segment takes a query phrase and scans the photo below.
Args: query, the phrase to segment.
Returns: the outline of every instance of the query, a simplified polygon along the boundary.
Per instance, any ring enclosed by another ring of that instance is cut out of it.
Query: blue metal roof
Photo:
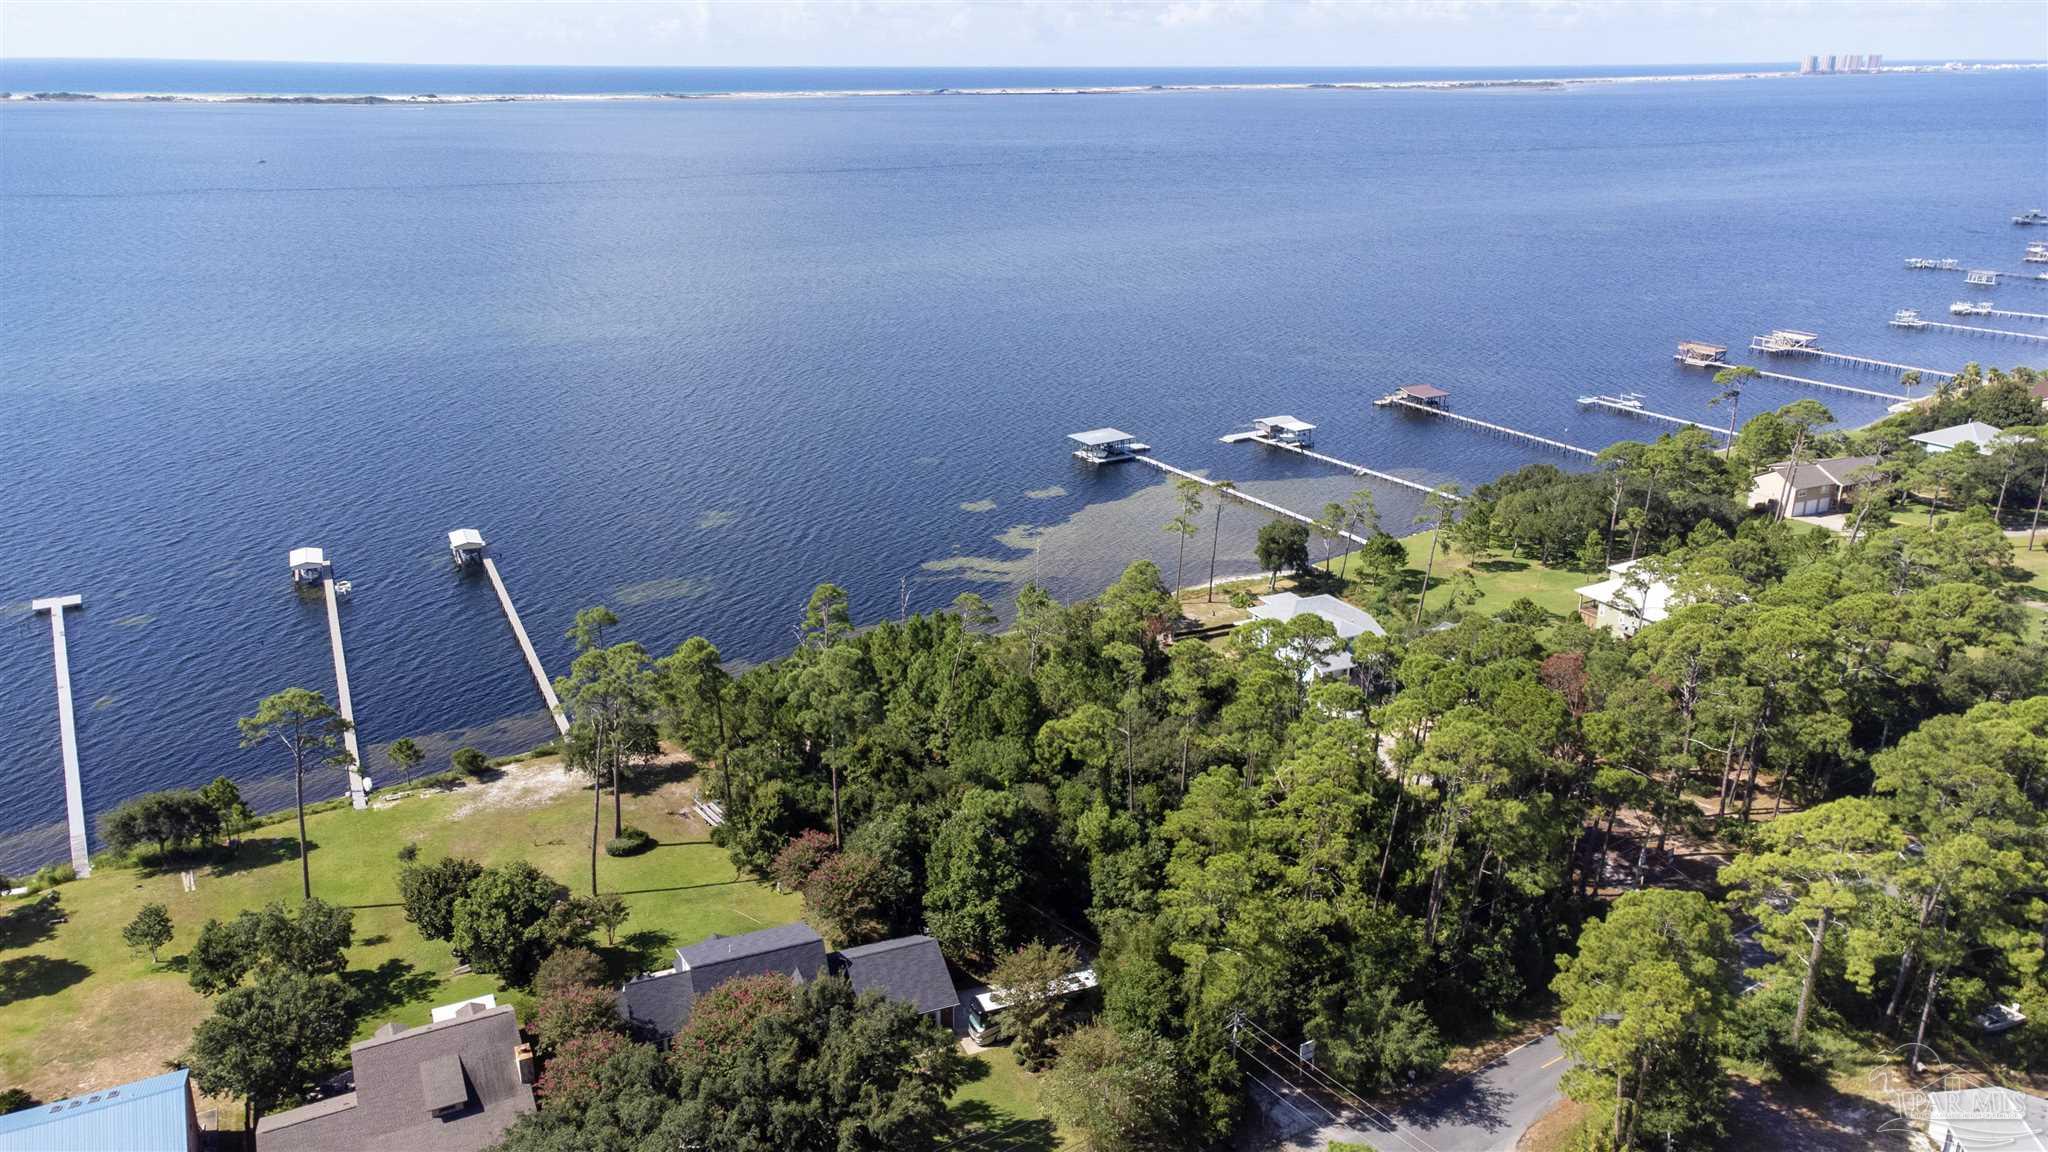
[[[39,1105],[0,1117],[0,1152],[187,1152],[192,1147],[190,1119],[189,1071],[179,1070],[76,1098]]]

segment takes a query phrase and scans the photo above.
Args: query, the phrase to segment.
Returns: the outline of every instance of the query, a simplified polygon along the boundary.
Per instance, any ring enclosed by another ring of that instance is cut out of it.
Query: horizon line
[[[1807,55],[1828,55],[1803,53],[1782,59],[1725,60],[1656,60],[1581,62],[1548,62],[1521,60],[1509,63],[1442,64],[1328,63],[1017,64],[885,63],[864,64],[662,63],[548,63],[544,62],[468,63],[373,60],[321,60],[254,57],[113,56],[16,56],[0,51],[0,63],[115,63],[230,64],[353,67],[496,69],[526,69],[543,68],[635,70],[658,69],[719,71],[752,70],[827,70],[955,69],[988,71],[1129,69],[1136,70],[1164,70],[1188,68],[1293,69],[1391,68],[1486,69],[1509,67],[1744,67],[1772,64],[1797,64]],[[2048,57],[1909,57],[1880,53],[1887,61],[1902,64],[1945,63],[1982,64],[2048,64]]]

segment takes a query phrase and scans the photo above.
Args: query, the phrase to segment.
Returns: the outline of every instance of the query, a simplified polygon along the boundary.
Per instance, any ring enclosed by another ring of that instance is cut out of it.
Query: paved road
[[[1329,1126],[1297,1137],[1283,1147],[1291,1152],[1325,1149],[1333,1140],[1360,1143],[1383,1152],[1510,1152],[1524,1131],[1562,1099],[1557,1085],[1569,1062],[1553,1033],[1510,1053],[1466,1077],[1450,1083],[1395,1113],[1396,1126]]]

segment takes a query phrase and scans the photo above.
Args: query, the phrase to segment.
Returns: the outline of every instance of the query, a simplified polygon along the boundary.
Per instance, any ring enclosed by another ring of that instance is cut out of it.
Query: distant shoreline
[[[1802,74],[1790,69],[1635,76],[1403,80],[1177,83],[1024,87],[969,87],[680,92],[443,94],[356,93],[352,94],[119,92],[111,91],[0,92],[0,103],[170,103],[395,106],[539,102],[726,101],[938,96],[1097,96],[1172,93],[1262,91],[1457,91],[1498,89],[1548,91],[1597,86],[1795,78]],[[1872,74],[1965,73],[2048,69],[2048,63],[1889,65]]]

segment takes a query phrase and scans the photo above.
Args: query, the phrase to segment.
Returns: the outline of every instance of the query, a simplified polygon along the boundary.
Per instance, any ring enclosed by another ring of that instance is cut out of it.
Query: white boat
[[[333,583],[334,592],[339,596],[345,596],[351,593],[353,589],[352,581],[347,580],[338,580]]]
[[[2015,225],[2048,225],[2048,214],[2039,209],[2033,209],[2023,213],[2013,216],[2012,220]]]
[[[1992,302],[1978,302],[1958,301],[1952,303],[1950,307],[1951,315],[1987,315],[1992,311],[1994,306]]]

